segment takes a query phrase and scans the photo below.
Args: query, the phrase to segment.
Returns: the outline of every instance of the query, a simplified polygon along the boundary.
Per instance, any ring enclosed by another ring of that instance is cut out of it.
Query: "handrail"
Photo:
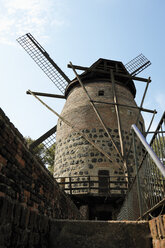
[[[165,167],[161,162],[155,153],[147,142],[146,140],[140,131],[134,123],[131,127],[134,131],[143,145],[146,149],[147,151],[150,155],[153,160],[160,171],[165,178]]]
[[[84,175],[80,175],[74,176],[76,175],[72,176],[65,176],[53,177],[56,179],[71,178],[82,178],[87,177],[94,178],[98,177],[96,178],[102,178],[100,177],[105,178],[114,178],[118,177],[123,178],[129,178],[128,177],[128,176],[122,175],[113,175],[115,176],[109,175],[100,175],[96,174],[98,175],[92,175],[88,176],[90,175],[86,175],[82,176]],[[135,177],[129,177],[130,179],[131,178],[132,179]]]
[[[135,124],[131,126],[133,140],[134,160],[135,164],[136,172],[133,182],[128,190],[123,204],[117,217],[118,220],[137,220],[145,218],[149,218],[149,214],[155,212],[157,208],[164,204],[165,196],[165,155],[164,151],[165,147],[165,136],[163,135],[165,132],[164,119],[165,121],[165,112],[156,130],[156,133],[149,145],[146,140]],[[145,153],[143,154],[143,158],[138,160],[138,155],[136,151],[136,145],[140,143],[144,147]],[[163,134],[160,137],[159,131]],[[136,135],[138,140],[134,140]]]
[[[90,176],[86,175],[87,176],[75,176],[59,177],[55,177],[55,178],[60,186],[67,192],[69,191],[71,195],[74,194],[78,194],[80,193],[75,191],[78,190],[88,190],[84,192],[85,191],[79,192],[82,194],[98,194],[102,196],[108,194],[109,196],[113,194],[120,195],[125,195],[127,190],[128,190],[127,185],[126,187],[127,183],[126,176],[122,176],[120,175],[116,176],[98,175],[94,175]],[[98,179],[106,179],[105,184],[101,185],[100,183],[103,183]],[[120,177],[122,179],[126,179],[118,181],[116,177]],[[120,190],[125,191],[122,193],[116,192]],[[129,178],[132,182],[133,177],[129,177]]]

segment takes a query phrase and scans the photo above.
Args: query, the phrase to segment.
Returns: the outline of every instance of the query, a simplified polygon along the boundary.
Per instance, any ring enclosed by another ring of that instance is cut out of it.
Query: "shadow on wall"
[[[49,222],[50,218],[63,219],[81,219],[80,213],[74,204],[70,199],[59,187],[57,183],[49,172],[33,155],[27,148],[24,138],[5,115],[3,111],[0,108],[0,247],[17,247],[18,245],[22,245],[28,242],[31,248],[32,246],[40,242],[46,234],[49,228]]]

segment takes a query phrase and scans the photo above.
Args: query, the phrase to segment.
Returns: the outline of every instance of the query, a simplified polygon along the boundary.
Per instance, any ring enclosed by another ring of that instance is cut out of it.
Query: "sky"
[[[142,52],[153,64],[138,76],[149,78],[150,76],[152,81],[147,92],[143,107],[157,110],[158,111],[151,129],[155,129],[165,109],[165,81],[164,77],[165,61],[165,0],[0,0],[0,95],[0,106],[16,127],[25,136],[29,136],[33,139],[36,139],[55,125],[58,122],[56,116],[39,103],[36,99],[25,93],[29,89],[33,91],[61,94],[51,81],[47,77],[17,42],[17,38],[27,33],[31,33],[45,49],[62,70],[67,74],[70,79],[74,78],[74,73],[66,66],[70,61],[74,64],[85,66],[89,66],[100,58],[122,61],[124,65]],[[55,110],[60,113],[66,100],[59,99],[41,98]],[[140,82],[135,82],[137,90],[136,103],[140,104],[146,83]],[[143,113],[147,129],[153,114]]]

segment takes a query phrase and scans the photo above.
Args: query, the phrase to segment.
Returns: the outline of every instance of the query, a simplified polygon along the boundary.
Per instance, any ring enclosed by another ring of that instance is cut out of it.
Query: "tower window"
[[[104,96],[104,90],[99,90],[98,92],[98,96]]]
[[[133,114],[133,112],[132,111],[128,109],[127,112],[128,115],[132,116]]]

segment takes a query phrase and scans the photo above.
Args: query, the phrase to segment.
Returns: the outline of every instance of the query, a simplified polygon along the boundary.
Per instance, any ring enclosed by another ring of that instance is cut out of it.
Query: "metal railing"
[[[137,128],[135,124],[134,125],[133,123],[132,128],[140,140],[143,145],[146,149],[146,150],[149,154],[160,171],[165,178],[165,167],[161,162],[160,160],[152,149],[150,145],[149,145],[144,137],[141,133],[139,129]]]
[[[153,212],[157,208],[164,205],[165,201],[165,176],[164,178],[165,172],[165,142],[164,131],[165,127],[164,123],[165,117],[165,113],[164,113],[150,143],[150,146],[147,144],[145,139],[135,125],[133,125],[133,129],[138,136],[142,142],[146,149],[146,153],[142,161],[139,165],[137,164],[136,153],[136,146],[134,141],[134,149],[135,161],[137,172],[137,174],[130,189],[129,190],[126,196],[124,203],[118,216],[118,220],[126,219],[131,220],[135,220],[139,218],[145,218]]]
[[[96,176],[81,176],[61,177],[55,178],[59,184],[62,189],[67,193],[71,195],[80,195],[85,194],[103,196],[109,196],[113,195],[114,196],[120,196],[118,195],[125,196],[128,189],[127,187],[128,183],[126,176],[120,176],[122,175],[116,176],[106,176],[98,175]],[[130,178],[131,181],[134,178]]]

